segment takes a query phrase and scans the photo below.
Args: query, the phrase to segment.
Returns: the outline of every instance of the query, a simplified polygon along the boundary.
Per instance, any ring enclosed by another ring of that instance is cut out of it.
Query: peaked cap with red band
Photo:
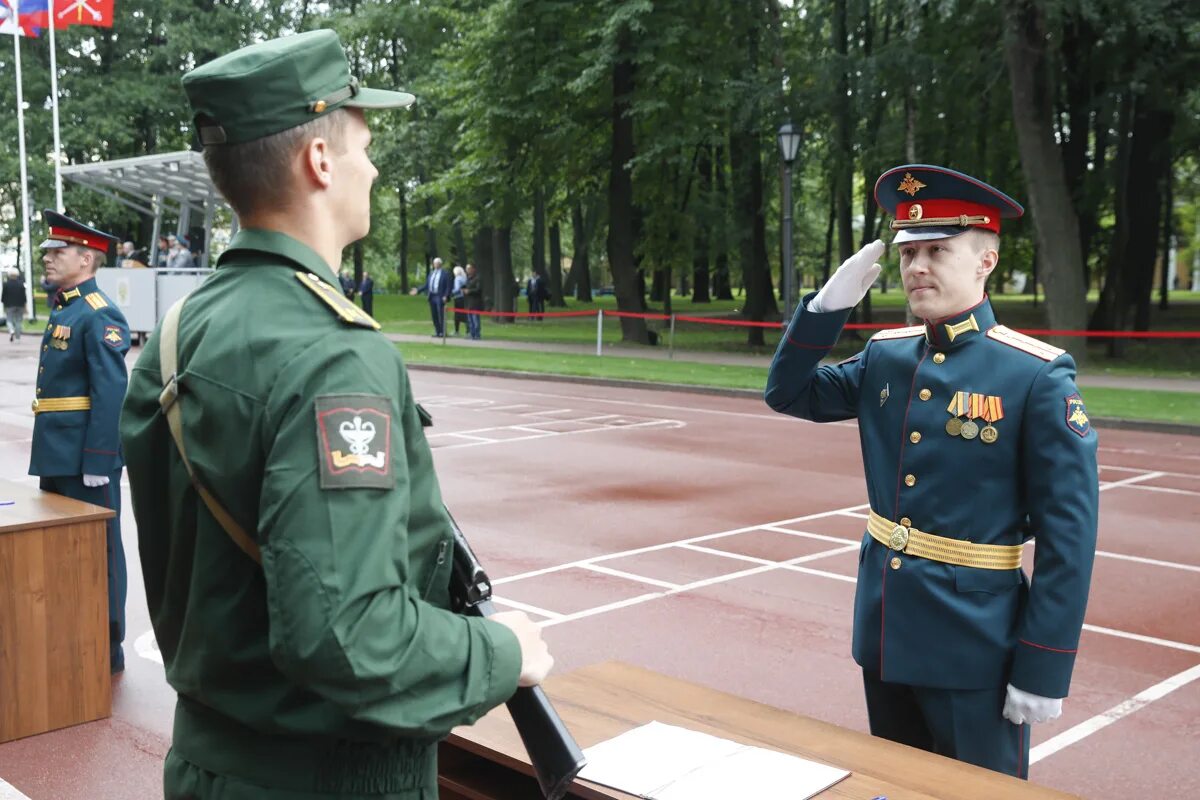
[[[1024,212],[1023,207],[1009,196],[989,185],[962,173],[939,166],[916,164],[895,167],[880,175],[875,187],[875,197],[878,205],[895,217],[890,227],[897,232],[894,243],[945,238],[958,235],[973,227],[1000,233],[1000,220],[1020,218]]]
[[[43,217],[49,229],[48,238],[38,246],[42,249],[60,248],[74,245],[94,249],[108,255],[117,243],[116,237],[85,225],[57,212],[48,209],[43,211]]]

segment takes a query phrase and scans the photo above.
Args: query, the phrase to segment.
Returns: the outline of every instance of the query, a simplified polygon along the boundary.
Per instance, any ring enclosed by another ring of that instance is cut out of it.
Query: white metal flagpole
[[[22,225],[21,232],[21,250],[26,286],[26,312],[30,320],[34,318],[31,247],[29,226],[30,222],[24,124],[22,79],[21,75],[20,30],[19,25],[14,28],[14,42],[16,85],[20,172]],[[19,22],[19,0],[10,0],[14,23]]]
[[[55,186],[56,209],[60,214],[65,212],[62,193],[60,127],[59,122],[59,97],[57,77],[55,34],[56,21],[54,0],[48,0],[48,14],[50,45],[50,56],[54,152]]]

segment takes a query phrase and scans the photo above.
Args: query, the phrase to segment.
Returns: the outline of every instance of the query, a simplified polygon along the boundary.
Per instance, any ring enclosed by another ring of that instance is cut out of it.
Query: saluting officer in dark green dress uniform
[[[1055,719],[1068,692],[1087,600],[1096,540],[1098,501],[1097,439],[1074,381],[1075,362],[1063,351],[997,324],[984,287],[998,262],[1000,219],[1019,217],[1024,209],[1007,195],[973,178],[942,167],[908,164],[885,172],[876,183],[876,201],[893,216],[903,284],[911,310],[924,325],[881,332],[857,355],[837,365],[818,365],[838,338],[851,308],[861,300],[879,273],[883,244],[877,240],[846,261],[819,293],[805,298],[781,342],[769,372],[765,399],[776,411],[820,422],[858,418],[871,513],[860,555],[854,615],[853,656],[863,669],[871,733],[1009,774],[1027,778],[1030,723]],[[1033,575],[1027,580],[1020,569],[1023,544],[1036,538]]]
[[[117,673],[124,668],[122,642],[125,634],[126,566],[120,531],[122,454],[119,439],[119,415],[128,380],[124,358],[131,342],[124,314],[96,287],[95,273],[115,246],[116,238],[48,209],[43,214],[50,233],[41,244],[46,280],[57,288],[50,295],[51,312],[43,337],[33,409],[35,418],[29,474],[40,476],[41,489],[115,510],[115,516],[106,523],[110,671]]]
[[[343,248],[368,233],[370,185],[378,174],[366,153],[371,137],[362,109],[406,107],[412,95],[364,88],[351,76],[343,48],[332,31],[315,31],[246,47],[201,66],[183,78],[210,174],[242,224],[214,272],[154,334],[134,369],[122,420],[149,609],[169,681],[178,693],[172,748],[165,764],[166,798],[379,798],[436,799],[436,742],[454,726],[470,723],[526,685],[539,683],[552,664],[537,627],[521,612],[471,619],[448,611],[452,533],[404,365],[376,322],[343,296],[336,273]],[[183,458],[171,431],[177,419]]]

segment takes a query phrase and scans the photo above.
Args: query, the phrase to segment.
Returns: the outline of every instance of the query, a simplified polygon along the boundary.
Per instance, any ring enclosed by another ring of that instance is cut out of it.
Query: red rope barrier
[[[1015,331],[1031,336],[1054,337],[1145,339],[1200,339],[1200,331],[1103,331],[1020,328]],[[532,313],[454,309],[447,308],[447,313],[474,314],[491,317],[529,318],[573,318],[597,316],[598,310],[561,311]],[[744,328],[785,328],[784,322],[721,319],[684,315],[674,315],[677,322]],[[630,318],[661,321],[670,321],[672,315],[604,310],[605,317]],[[902,325],[878,323],[849,323],[844,326],[844,330],[880,331],[906,327]]]

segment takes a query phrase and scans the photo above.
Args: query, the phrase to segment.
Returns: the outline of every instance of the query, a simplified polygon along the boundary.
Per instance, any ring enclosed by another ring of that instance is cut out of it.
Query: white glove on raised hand
[[[881,267],[877,262],[884,252],[884,244],[878,239],[866,245],[862,249],[842,263],[821,290],[807,305],[808,310],[817,313],[832,312],[852,308],[858,304],[867,293],[881,271]]]
[[[1047,722],[1058,718],[1062,711],[1062,698],[1048,698],[1029,693],[1008,684],[1006,700],[1003,710],[1003,716],[1016,725]]]
[[[106,476],[84,474],[82,477],[83,482],[86,487],[93,488],[106,485],[110,482],[110,478]]]

